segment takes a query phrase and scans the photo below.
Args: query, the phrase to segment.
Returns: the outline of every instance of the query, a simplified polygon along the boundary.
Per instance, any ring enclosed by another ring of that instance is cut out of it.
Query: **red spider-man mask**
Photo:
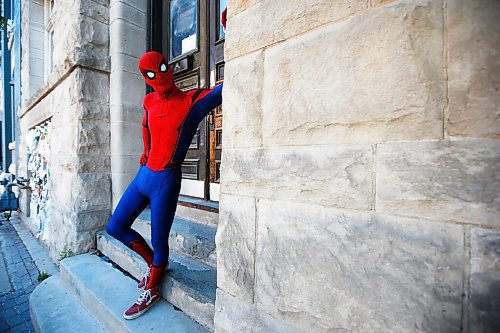
[[[139,62],[139,68],[147,84],[151,86],[159,95],[169,95],[176,88],[173,77],[173,72],[167,62],[161,54],[154,51],[144,53]]]

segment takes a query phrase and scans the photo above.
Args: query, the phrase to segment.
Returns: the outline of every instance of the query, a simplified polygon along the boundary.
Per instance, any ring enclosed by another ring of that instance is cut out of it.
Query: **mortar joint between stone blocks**
[[[463,230],[464,238],[464,266],[462,288],[462,293],[461,326],[462,331],[468,332],[470,331],[469,322],[469,312],[468,305],[469,307],[470,289],[471,257],[471,232],[469,226],[464,226]]]
[[[371,175],[372,181],[372,210],[376,212],[376,196],[377,198],[376,186],[377,174],[376,176],[377,164],[377,152],[378,144],[374,144],[373,146],[372,165],[372,177]]]
[[[448,63],[448,36],[447,23],[448,25],[447,16],[447,0],[443,0],[443,11],[442,9],[443,17],[443,71],[444,81],[445,99],[445,103],[443,107],[442,124],[442,136],[443,140],[447,135],[446,132],[447,128],[446,124],[447,122],[447,118],[449,114],[449,86]]]
[[[255,292],[257,284],[257,273],[256,269],[257,257],[257,246],[258,242],[257,240],[258,236],[258,232],[259,214],[258,215],[259,210],[258,208],[260,203],[260,199],[259,198],[255,198],[255,216],[254,237],[254,279],[252,291],[252,302],[254,305],[255,301]]]

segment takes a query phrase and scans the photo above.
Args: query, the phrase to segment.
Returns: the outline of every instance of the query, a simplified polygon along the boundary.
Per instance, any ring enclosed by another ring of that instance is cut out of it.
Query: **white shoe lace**
[[[151,297],[151,291],[148,289],[142,292],[138,299],[137,304],[140,305],[149,298]]]
[[[148,282],[148,281],[150,274],[150,268],[149,265],[143,275],[144,285],[142,288],[143,289],[145,288]]]

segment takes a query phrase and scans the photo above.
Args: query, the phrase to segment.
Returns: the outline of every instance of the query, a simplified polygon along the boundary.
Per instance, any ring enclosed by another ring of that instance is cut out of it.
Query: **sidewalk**
[[[48,272],[51,275],[58,271],[53,263],[47,261],[46,254],[42,251],[42,247],[32,235],[24,227],[21,223],[18,217],[14,214],[10,221],[2,221],[2,225],[0,225],[0,332],[34,332],[30,317],[29,306],[29,296],[39,283],[37,279],[40,271]]]

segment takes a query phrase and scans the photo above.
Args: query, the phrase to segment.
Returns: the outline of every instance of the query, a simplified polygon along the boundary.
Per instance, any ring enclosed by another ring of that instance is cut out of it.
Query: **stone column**
[[[53,70],[42,87],[36,91],[30,91],[28,86],[23,89],[24,96],[21,112],[21,136],[20,163],[21,176],[26,176],[26,135],[29,129],[49,119],[53,125],[50,140],[50,199],[49,218],[45,226],[47,238],[43,240],[48,244],[51,257],[58,259],[63,252],[71,251],[76,254],[87,251],[95,246],[95,231],[104,227],[109,218],[111,205],[110,153],[109,128],[109,14],[108,1],[79,0],[71,2],[56,1],[53,10],[54,31]],[[21,70],[24,78],[28,77],[30,62],[25,61]],[[30,48],[22,50],[27,53],[22,59],[30,58]],[[29,28],[23,32],[23,40],[28,39]],[[23,13],[23,21],[25,22],[27,13]],[[38,225],[32,225],[33,229],[38,229]]]
[[[138,69],[138,62],[142,54],[146,52],[147,36],[147,1],[132,1],[110,0],[110,51],[111,63],[110,86],[110,121],[111,143],[112,193],[113,208],[115,207],[124,191],[135,175],[139,167],[139,159],[143,149],[141,126],[143,111],[142,101],[146,91],[144,81]]]

